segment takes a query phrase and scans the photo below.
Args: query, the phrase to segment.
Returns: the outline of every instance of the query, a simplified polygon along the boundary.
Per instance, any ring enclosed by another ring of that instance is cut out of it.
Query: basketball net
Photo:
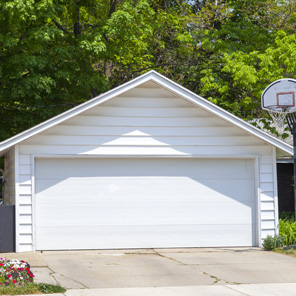
[[[284,130],[285,130],[286,126],[285,127],[286,116],[289,112],[288,110],[284,110],[284,107],[282,111],[277,111],[270,109],[268,109],[268,111],[270,115],[273,120],[274,124],[274,128],[275,127],[279,134],[283,134]]]

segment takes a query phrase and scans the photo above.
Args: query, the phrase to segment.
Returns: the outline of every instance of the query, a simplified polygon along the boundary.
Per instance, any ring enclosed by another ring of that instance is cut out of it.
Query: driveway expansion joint
[[[228,285],[225,285],[225,287],[236,292],[241,294],[245,296],[250,296],[250,294],[247,294],[243,292],[237,290]]]

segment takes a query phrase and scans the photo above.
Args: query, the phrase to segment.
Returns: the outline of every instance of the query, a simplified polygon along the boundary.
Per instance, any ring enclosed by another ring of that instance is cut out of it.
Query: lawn
[[[275,250],[274,248],[274,252],[287,255],[294,257],[296,257],[296,249],[291,248],[291,249],[276,248]]]

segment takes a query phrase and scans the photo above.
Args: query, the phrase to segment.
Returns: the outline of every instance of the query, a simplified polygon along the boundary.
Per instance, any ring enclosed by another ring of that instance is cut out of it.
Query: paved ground
[[[30,263],[37,282],[58,283],[68,289],[66,296],[102,295],[106,296],[145,295],[172,295],[243,295],[296,295],[296,258],[270,252],[265,252],[258,248],[193,248],[191,249],[160,249],[138,250],[88,251],[70,251],[0,254],[0,257],[24,259]]]

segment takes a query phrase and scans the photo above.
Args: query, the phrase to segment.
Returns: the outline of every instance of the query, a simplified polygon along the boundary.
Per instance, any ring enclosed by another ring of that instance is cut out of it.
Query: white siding
[[[170,92],[155,85],[153,89],[150,82],[149,88],[144,86],[135,88],[98,106],[82,113],[25,141],[19,146],[20,156],[20,218],[20,242],[24,247],[19,250],[28,250],[28,244],[33,250],[32,223],[32,197],[34,193],[32,188],[31,155],[61,156],[65,155],[96,156],[149,156],[166,157],[183,156],[206,157],[240,157],[250,156],[259,157],[259,169],[260,205],[261,237],[263,238],[270,233],[275,233],[275,210],[273,175],[273,163],[274,159],[272,146],[262,141],[221,119],[183,99],[175,96]]]
[[[11,205],[15,204],[15,151],[13,147],[12,149],[7,152],[4,157],[4,161],[5,181],[5,190],[4,203],[7,205]]]

